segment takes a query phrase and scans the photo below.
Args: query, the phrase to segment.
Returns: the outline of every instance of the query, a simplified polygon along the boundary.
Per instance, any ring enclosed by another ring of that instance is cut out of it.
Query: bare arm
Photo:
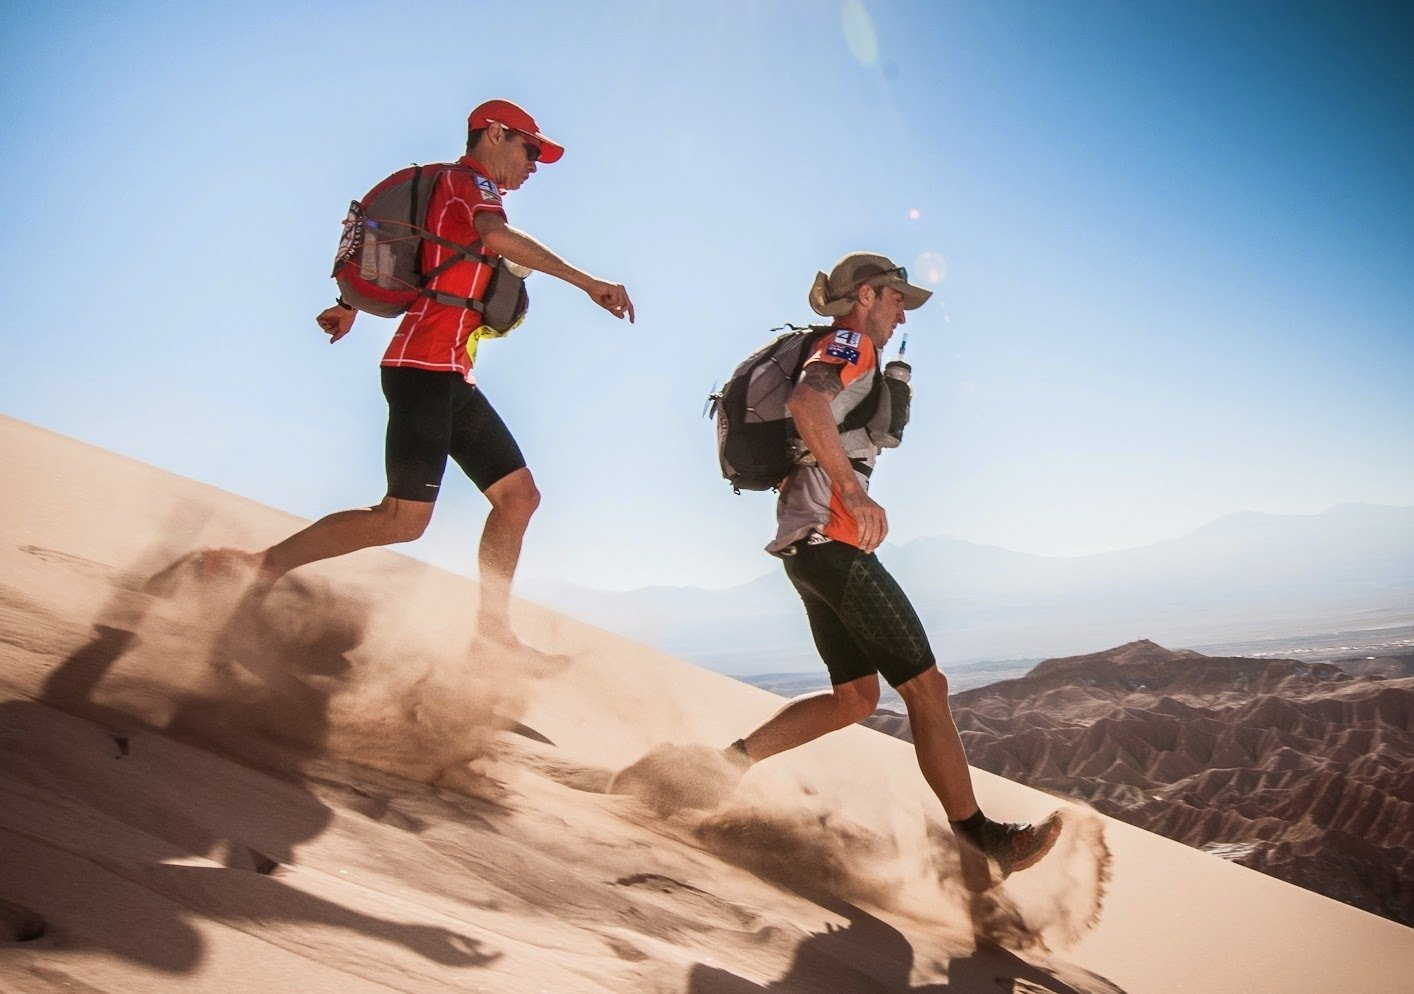
[[[846,453],[829,404],[843,389],[838,366],[822,362],[813,362],[807,365],[803,377],[793,390],[788,405],[798,433],[820,467],[825,471],[845,508],[853,515],[859,526],[861,547],[866,552],[873,552],[886,537],[888,528],[884,508],[871,499],[859,481]]]
[[[474,223],[483,243],[487,249],[515,263],[531,268],[562,280],[586,292],[597,304],[620,318],[627,316],[632,324],[634,320],[633,305],[623,285],[604,281],[570,264],[530,235],[508,225],[504,217],[488,211],[476,214]]]

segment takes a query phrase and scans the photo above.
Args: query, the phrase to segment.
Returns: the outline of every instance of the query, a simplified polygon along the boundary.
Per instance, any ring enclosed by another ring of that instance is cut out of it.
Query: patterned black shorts
[[[835,540],[815,545],[797,542],[795,554],[784,558],[786,573],[804,602],[815,643],[835,685],[878,673],[895,688],[935,665],[935,659],[922,624],[903,591],[874,554]]]

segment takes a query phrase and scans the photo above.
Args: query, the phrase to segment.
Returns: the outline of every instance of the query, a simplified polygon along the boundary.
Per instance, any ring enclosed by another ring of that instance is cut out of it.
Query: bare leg
[[[529,469],[522,468],[499,480],[485,491],[491,510],[485,523],[479,548],[480,592],[477,626],[483,636],[500,641],[516,642],[509,625],[510,590],[530,518],[539,505],[540,495]]]
[[[834,686],[832,690],[803,696],[791,701],[743,740],[747,758],[757,761],[806,743],[832,731],[848,726],[871,715],[877,705],[880,691],[877,674]]]
[[[411,541],[422,535],[431,519],[434,504],[386,497],[379,504],[369,508],[340,511],[326,516],[265,551],[260,562],[261,572],[269,582],[302,565],[335,557],[366,548]]]
[[[965,821],[979,811],[962,742],[950,712],[946,677],[936,667],[932,667],[897,688],[906,705],[919,766],[925,778],[941,802],[951,822]]]

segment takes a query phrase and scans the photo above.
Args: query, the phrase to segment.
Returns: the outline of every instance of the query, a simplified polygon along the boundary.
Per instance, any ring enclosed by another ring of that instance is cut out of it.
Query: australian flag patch
[[[852,365],[857,364],[860,358],[859,345],[861,337],[859,333],[841,329],[836,335],[834,339],[825,349],[825,355],[841,359]]]

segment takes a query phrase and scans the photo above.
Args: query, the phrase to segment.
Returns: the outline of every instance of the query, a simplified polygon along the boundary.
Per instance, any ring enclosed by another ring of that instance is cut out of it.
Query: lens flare
[[[920,219],[921,215],[921,211],[917,208],[911,208],[908,212],[908,218],[912,221],[916,221]]]
[[[941,254],[931,251],[925,251],[919,255],[911,269],[912,273],[923,283],[936,286],[945,280],[947,276],[947,261]]]
[[[841,17],[843,34],[850,53],[859,64],[867,68],[875,66],[878,62],[878,46],[877,37],[870,15],[861,0],[844,0]]]

